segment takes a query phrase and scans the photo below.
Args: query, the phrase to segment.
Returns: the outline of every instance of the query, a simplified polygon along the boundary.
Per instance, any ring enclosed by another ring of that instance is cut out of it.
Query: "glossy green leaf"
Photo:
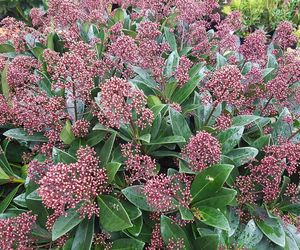
[[[122,204],[115,198],[109,195],[102,195],[97,198],[97,199],[100,210],[100,222],[103,228],[104,229],[110,232],[113,232],[123,230],[133,226],[127,213]]]
[[[184,143],[187,141],[183,138],[185,137],[179,136],[177,136],[173,135],[175,136],[170,136],[159,138],[161,139],[154,140],[149,143],[146,144],[148,145],[160,145],[171,144]]]
[[[15,49],[12,45],[8,44],[0,44],[0,53],[6,53],[15,52]]]
[[[66,215],[63,215],[58,218],[55,222],[52,229],[52,239],[53,241],[59,238],[71,230],[79,224],[83,219],[84,218],[81,218],[79,213],[75,210],[77,209],[72,209],[68,210]]]
[[[131,227],[125,230],[135,237],[138,237],[139,233],[140,234],[143,224],[143,217],[141,216],[139,217],[134,220],[132,220],[133,227]]]
[[[121,200],[120,202],[121,202],[128,215],[130,219],[130,220],[134,220],[141,216],[142,214],[141,210],[137,207],[131,203],[125,200]]]
[[[222,153],[225,154],[232,150],[235,146],[239,143],[244,131],[244,127],[242,126],[235,126],[237,127],[232,127],[226,130],[219,133],[217,137],[220,142],[222,145]]]
[[[282,247],[286,246],[285,245],[285,233],[283,227],[278,219],[272,218],[267,217],[267,218],[257,220],[256,223],[256,224],[259,228],[264,234],[267,237],[273,242],[278,245]]]
[[[102,141],[105,137],[107,133],[104,131],[91,131],[88,135],[86,139],[87,140],[87,144],[91,147],[96,145]]]
[[[259,151],[255,148],[251,147],[243,147],[241,148],[237,148],[232,150],[228,153],[225,155],[227,156],[233,161],[236,167],[242,166],[243,165],[254,159],[257,155]]]
[[[237,191],[233,189],[223,188],[222,187],[219,191],[213,194],[213,193],[207,198],[201,200],[195,203],[193,206],[197,207],[200,206],[208,206],[218,208],[222,208],[229,204],[235,197],[237,193]]]
[[[144,248],[145,243],[144,242],[133,239],[127,238],[123,238],[125,239],[118,239],[114,241],[113,240],[113,244],[111,250],[143,250]]]
[[[200,80],[201,80],[202,76],[196,75],[196,76],[192,78],[182,87],[176,90],[171,98],[171,101],[176,103],[181,104],[193,93],[195,89],[198,85]]]
[[[41,133],[35,133],[31,135],[28,134],[24,129],[20,128],[17,128],[8,130],[4,133],[3,134],[4,136],[18,140],[24,141],[35,142],[46,142],[49,140]]]
[[[219,242],[219,236],[215,234],[211,234],[213,235],[209,235],[198,238],[194,241],[193,246],[194,244],[194,249],[200,249],[198,248],[205,250],[218,250]]]
[[[76,232],[72,246],[72,250],[87,250],[91,249],[94,232],[94,222],[95,218],[94,216],[90,219],[89,219],[86,217],[79,225],[76,231]]]
[[[184,243],[184,249],[189,250],[187,249],[192,249],[191,243],[190,242],[185,231],[178,225],[168,217],[163,215],[161,217],[160,225],[162,238],[166,245],[168,244],[170,239],[174,240],[174,241],[178,240],[183,239]]]
[[[153,209],[149,206],[147,202],[146,197],[143,190],[143,186],[139,185],[134,185],[136,186],[130,186],[122,190],[122,192],[129,201],[136,206],[141,209],[147,211],[153,211]]]
[[[170,109],[170,118],[172,129],[174,135],[179,135],[185,138],[186,142],[192,135],[192,133],[185,119],[182,115],[182,114],[171,108]]]
[[[192,184],[191,189],[191,194],[193,198],[193,203],[195,203],[205,198],[209,197],[214,193],[221,189],[221,188],[225,182],[228,177],[234,166],[226,164],[217,164],[205,169],[196,176]]]
[[[110,158],[112,151],[116,136],[116,133],[112,133],[110,137],[107,140],[101,150],[99,156],[101,160],[101,163],[104,167],[107,164]]]
[[[112,183],[114,180],[115,176],[122,164],[117,162],[111,162],[106,165],[105,166],[106,172],[108,179],[108,183]]]
[[[0,213],[4,213],[6,209],[7,209],[14,198],[19,189],[20,185],[16,187],[5,197],[5,199],[1,201],[0,206]]]
[[[228,221],[224,214],[218,209],[210,207],[204,206],[200,206],[196,208],[197,210],[197,214],[198,212],[200,216],[199,218],[203,223],[213,227],[228,231],[230,230],[229,222]]]
[[[75,157],[68,153],[62,150],[55,147],[53,147],[52,154],[52,159],[55,164],[60,162],[68,164],[73,163],[75,163],[77,161]]]

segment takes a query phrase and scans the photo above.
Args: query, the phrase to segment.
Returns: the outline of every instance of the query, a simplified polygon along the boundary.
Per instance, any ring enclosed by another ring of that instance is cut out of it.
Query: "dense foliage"
[[[230,0],[225,2],[230,3],[223,6],[223,12],[228,14],[232,11],[236,11],[237,10],[241,12],[243,16],[243,22],[245,25],[245,31],[252,31],[259,27],[262,28],[268,32],[273,32],[279,23],[284,20],[292,22],[297,26],[300,25],[300,17],[299,12],[300,4],[299,0]]]
[[[0,160],[0,249],[239,249],[300,249],[299,220],[300,203],[298,195],[300,150],[300,51],[296,49],[297,39],[293,25],[286,21],[279,23],[272,37],[257,29],[243,40],[238,37],[242,29],[242,18],[240,12],[233,12],[221,19],[218,3],[213,0],[129,1],[67,1],[49,0],[47,11],[35,8],[30,11],[31,27],[9,16],[1,21],[0,46],[1,93],[0,98],[0,120],[2,136]]]

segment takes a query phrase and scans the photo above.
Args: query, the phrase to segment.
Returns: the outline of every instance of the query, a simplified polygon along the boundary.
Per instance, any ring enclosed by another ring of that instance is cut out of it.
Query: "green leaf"
[[[268,217],[266,218],[260,219],[256,221],[256,224],[266,237],[270,239],[271,241],[280,246],[283,247],[285,246],[285,233],[283,227],[278,219]]]
[[[20,186],[20,185],[18,186],[11,191],[0,204],[0,213],[4,213],[6,209],[7,209],[11,202],[14,198],[16,194],[17,193]]]
[[[63,128],[60,135],[60,139],[66,144],[71,144],[75,139],[75,137],[72,131],[72,126],[70,121],[68,120],[67,120],[64,127]]]
[[[104,131],[91,131],[88,135],[86,139],[87,140],[87,144],[91,147],[95,146],[96,145],[102,141],[105,137],[107,133]]]
[[[52,159],[55,164],[59,163],[60,162],[67,164],[74,163],[78,160],[70,154],[55,147],[53,147],[52,154]]]
[[[123,238],[125,239],[118,239],[114,241],[113,240],[113,244],[111,250],[143,250],[144,248],[145,243],[138,240],[127,238]]]
[[[285,123],[284,118],[288,117],[292,117],[292,116],[290,112],[287,108],[284,108],[280,114],[277,120],[273,125],[273,129],[271,133],[272,135],[272,137],[276,144],[278,138],[282,137],[287,138],[291,136],[291,131],[290,126],[286,121]]]
[[[143,141],[147,143],[149,143],[151,139],[151,134],[145,134],[141,136],[140,135],[139,140]]]
[[[138,237],[141,231],[143,224],[143,217],[141,216],[139,217],[134,220],[132,220],[133,225],[134,226],[125,230],[129,232],[129,233],[135,237]]]
[[[214,193],[221,189],[221,188],[225,182],[228,177],[234,166],[226,164],[217,164],[205,169],[196,176],[192,184],[191,189],[191,194],[193,198],[193,203],[194,203],[201,200],[202,199],[209,197]]]
[[[141,68],[136,66],[133,66],[131,67],[134,72],[139,75],[139,76],[143,81],[146,85],[152,88],[152,87],[156,87],[157,85],[157,84],[154,79],[150,76],[149,72],[148,72],[145,70]]]
[[[177,49],[176,39],[175,36],[173,32],[170,32],[170,29],[166,27],[164,27],[164,34],[166,39],[169,44],[172,51],[178,50]]]
[[[110,137],[107,140],[101,150],[99,156],[101,160],[102,165],[104,165],[105,166],[108,162],[110,158],[112,152],[114,141],[115,143],[116,133],[112,133]]]
[[[116,11],[115,9],[114,20],[116,22],[123,22],[125,17],[124,10],[120,8],[119,7]]]
[[[222,145],[222,153],[225,154],[232,150],[239,142],[242,136],[244,131],[244,127],[242,126],[235,126],[237,127],[232,127],[226,130],[219,133],[217,137],[221,143]]]
[[[147,202],[146,197],[143,190],[143,186],[139,185],[134,185],[136,186],[130,186],[122,190],[122,192],[129,201],[136,206],[141,209],[147,211],[153,211],[153,209],[149,206]]]
[[[243,147],[241,148],[237,148],[232,150],[228,153],[225,155],[227,156],[233,161],[236,167],[242,166],[243,165],[254,159],[257,155],[259,151],[255,148],[251,147]]]
[[[163,104],[162,103],[160,99],[158,99],[160,98],[154,95],[149,95],[147,99],[147,104],[149,108],[151,108],[157,105]]]
[[[248,249],[255,247],[261,240],[263,238],[263,234],[262,233],[256,225],[254,221],[252,220],[250,220],[247,224],[245,228],[239,236],[237,242],[237,243],[239,246],[240,247],[244,247]]]
[[[2,168],[0,168],[0,185],[10,182],[10,177],[4,172]]]
[[[260,137],[254,141],[251,145],[251,146],[256,148],[260,150],[266,146],[268,146],[270,144],[271,136],[272,135],[264,135]]]
[[[54,241],[56,240],[71,230],[79,224],[83,219],[84,218],[81,218],[79,213],[77,212],[75,208],[67,211],[67,215],[66,216],[64,215],[60,216],[55,222],[52,229],[52,240]]]
[[[32,192],[28,194],[28,192],[30,192],[30,189],[27,188],[26,193],[27,194],[26,198],[26,202],[27,208],[33,212],[33,214],[39,215],[38,216],[38,221],[41,225],[45,224],[47,220],[47,216],[49,216],[49,214],[42,202],[42,200],[40,196],[39,195],[37,190],[32,191]]]
[[[201,80],[203,76],[196,75],[196,76],[192,78],[182,87],[176,90],[172,97],[171,96],[171,101],[176,103],[181,104],[193,93],[195,89],[198,85],[199,81]]]
[[[94,223],[95,217],[93,216],[90,220],[86,217],[79,225],[76,231],[76,232],[72,246],[72,250],[87,250],[91,249],[94,231]]]
[[[15,175],[9,163],[5,154],[5,152],[2,148],[0,145],[0,179],[2,179],[9,176],[5,175],[8,174],[12,176],[14,176]],[[1,172],[3,172],[2,174],[1,176]]]
[[[175,136],[176,135],[172,136],[169,136],[165,137],[152,141],[151,142],[146,144],[147,145],[162,145],[169,144],[184,143],[186,142],[184,137],[180,136]]]
[[[102,195],[97,198],[99,207],[100,209],[100,222],[103,227],[103,229],[112,232],[123,230],[133,226],[126,211],[121,203],[115,198],[111,196],[107,195]]]
[[[25,200],[26,196],[26,195],[27,194],[23,193],[19,195],[13,199],[13,202],[19,206],[26,208],[27,208],[26,199]]]
[[[6,53],[15,52],[15,48],[11,45],[9,44],[0,44],[0,53],[3,54],[1,53]]]
[[[221,54],[217,53],[216,58],[217,56],[217,63],[216,67],[217,69],[222,67],[222,66],[226,65],[227,61],[227,59],[223,56]]]
[[[130,220],[134,220],[141,216],[142,214],[141,210],[137,207],[131,203],[125,200],[121,200],[121,202],[128,215],[130,219]]]
[[[204,206],[200,206],[198,207],[197,208],[197,213],[201,214],[200,215],[200,218],[199,218],[203,223],[213,227],[221,229],[227,231],[231,230],[230,229],[229,223],[227,219],[223,213],[218,209],[210,207]]]
[[[192,135],[192,133],[184,117],[178,112],[170,108],[170,118],[172,129],[174,135],[179,135],[185,138],[186,142]],[[182,145],[183,147],[183,144]]]
[[[194,249],[199,249],[199,246],[201,246],[201,249],[206,250],[218,250],[219,242],[219,236],[215,234],[211,234],[213,235],[208,235],[198,238],[194,241]]]
[[[253,115],[238,115],[240,116],[236,116],[232,118],[232,125],[235,126],[244,126],[248,125],[257,120],[261,117]]]
[[[164,75],[169,78],[170,77],[172,76],[172,72],[174,72],[175,71],[179,61],[179,56],[177,51],[173,51],[169,56],[167,60],[166,59],[166,64],[164,70]]]
[[[185,220],[193,220],[194,218],[193,214],[188,208],[184,207],[179,207],[180,214],[182,219]]]
[[[108,179],[108,183],[112,183],[114,180],[115,176],[122,164],[117,162],[111,162],[106,165],[105,166],[106,172]]]
[[[41,133],[34,133],[33,135],[29,135],[24,129],[18,128],[14,128],[16,129],[12,129],[8,130],[4,133],[3,134],[4,136],[18,140],[24,141],[43,142],[48,142],[48,138],[47,138]]]
[[[9,100],[9,95],[10,89],[9,85],[7,81],[7,76],[8,66],[9,64],[7,63],[4,68],[1,74],[1,84],[3,96],[4,96],[6,100]]]
[[[213,194],[211,194],[211,196],[200,201],[194,204],[193,207],[206,206],[208,206],[218,208],[222,208],[229,204],[235,197],[237,193],[237,191],[233,189],[223,188],[222,187],[219,191]]]
[[[185,231],[173,221],[169,218],[166,216],[162,215],[161,218],[160,224],[161,228],[161,233],[163,240],[166,245],[168,244],[170,239],[174,240],[174,241],[183,239],[185,247],[182,249],[192,249],[192,247]]]

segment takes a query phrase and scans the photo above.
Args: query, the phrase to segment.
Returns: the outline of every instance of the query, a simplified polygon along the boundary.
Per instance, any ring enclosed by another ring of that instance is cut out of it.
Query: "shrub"
[[[68,1],[49,0],[47,13],[40,9],[32,9],[30,15],[33,28],[10,17],[1,20],[0,68],[1,72],[0,119],[2,133],[0,171],[0,183],[3,191],[0,206],[0,249],[13,249],[62,248],[67,249],[255,249],[299,249],[299,200],[298,195],[300,148],[299,94],[300,70],[300,51],[293,48],[297,42],[292,25],[286,21],[279,24],[272,39],[261,30],[256,30],[241,43],[238,34],[242,26],[241,13],[233,12],[224,19],[215,11],[219,6],[214,0],[194,1]]]

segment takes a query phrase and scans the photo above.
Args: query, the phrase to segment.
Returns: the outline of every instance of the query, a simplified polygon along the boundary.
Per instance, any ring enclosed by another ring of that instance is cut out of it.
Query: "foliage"
[[[293,48],[297,42],[292,25],[288,21],[279,24],[272,39],[268,39],[263,31],[257,30],[241,41],[239,35],[243,24],[239,12],[233,12],[223,20],[215,12],[219,5],[212,0],[202,1],[122,1],[122,6],[117,6],[114,1],[65,1],[49,0],[49,11],[34,8],[30,12],[31,27],[12,18],[1,20],[0,68],[1,73],[0,118],[1,129],[0,180],[0,249],[231,249],[300,249],[298,196],[300,149],[299,91],[300,85],[300,51]]]
[[[257,1],[249,0],[231,0],[228,5],[223,6],[223,11],[228,14],[232,11],[237,10],[243,12],[244,23],[248,30],[252,31],[257,28],[260,27],[264,28],[267,32],[273,31],[281,21],[287,20],[294,23],[296,26],[300,25],[299,8],[299,1],[297,0],[286,1],[282,0],[255,0]]]

